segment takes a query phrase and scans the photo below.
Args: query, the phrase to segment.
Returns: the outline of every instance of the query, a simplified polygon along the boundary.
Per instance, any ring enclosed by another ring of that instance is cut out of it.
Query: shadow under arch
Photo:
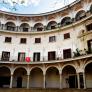
[[[58,68],[57,68],[53,66],[48,68],[47,67],[46,74],[46,85],[45,83],[46,87],[47,88],[59,88],[60,86],[60,77]]]
[[[86,17],[86,13],[85,10],[81,10],[77,12],[75,16],[75,20],[77,21],[82,19]]]
[[[7,87],[8,87],[9,89],[10,85],[11,72],[10,68],[9,68],[6,66],[1,66],[0,69],[0,88]]]
[[[22,67],[19,67],[14,70],[13,79],[13,87],[20,88],[26,88],[27,86],[27,70],[26,69]]]
[[[77,88],[78,86],[77,79],[76,70],[74,66],[72,65],[67,65],[63,67],[62,70],[62,81],[63,85],[62,83],[63,87],[64,88]]]
[[[92,68],[92,61],[90,62],[89,62],[85,65],[84,69],[85,75],[86,87],[87,88],[92,88],[92,70],[91,72]]]
[[[38,67],[35,67],[31,69],[30,74],[30,88],[43,88],[44,83],[43,78],[43,70],[42,69]]]

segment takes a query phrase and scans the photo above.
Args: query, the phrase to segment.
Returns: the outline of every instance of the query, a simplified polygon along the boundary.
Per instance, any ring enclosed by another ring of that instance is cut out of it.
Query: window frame
[[[70,37],[70,33],[66,33],[62,36],[64,36],[64,40],[67,39],[71,38]]]
[[[7,43],[11,43],[12,41],[12,37],[5,37],[5,41],[3,42]]]
[[[20,44],[26,44],[27,42],[27,38],[20,38]]]
[[[35,38],[35,44],[41,43],[41,38]]]
[[[56,42],[56,36],[50,36],[49,38],[49,42]]]

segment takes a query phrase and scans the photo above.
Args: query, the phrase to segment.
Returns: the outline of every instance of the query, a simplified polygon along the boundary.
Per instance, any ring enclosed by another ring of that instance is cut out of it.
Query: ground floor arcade
[[[0,65],[0,87],[2,88],[6,87],[13,88],[61,88],[59,89],[66,88],[79,88],[77,89],[84,88],[92,88],[92,62],[86,62],[88,63],[83,66],[85,67],[80,66],[80,69],[78,65],[76,65],[76,67],[72,64],[66,64],[61,67],[57,67],[57,63],[56,65],[54,64],[55,65],[50,65],[47,67],[40,66],[42,67],[38,66],[40,65],[32,66],[28,66],[16,65],[12,65],[15,67],[13,67],[9,65]],[[81,70],[82,68],[83,70],[81,72],[77,71],[77,70]]]

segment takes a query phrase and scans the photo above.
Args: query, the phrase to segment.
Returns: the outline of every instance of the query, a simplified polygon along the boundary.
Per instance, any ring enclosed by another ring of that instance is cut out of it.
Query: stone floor
[[[0,92],[92,92],[92,89],[31,89],[17,88],[11,88],[13,89],[5,88],[0,88]]]

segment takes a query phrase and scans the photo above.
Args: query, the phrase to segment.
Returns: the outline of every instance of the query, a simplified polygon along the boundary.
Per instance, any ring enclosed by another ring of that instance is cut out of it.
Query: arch
[[[30,87],[41,88],[43,87],[43,72],[41,68],[36,67],[34,68],[30,71]]]
[[[91,63],[92,63],[92,60],[89,60],[84,66],[84,71],[86,67],[86,66]]]
[[[76,73],[76,68],[72,65],[65,65],[64,67],[63,65],[62,72],[63,74],[64,69],[68,67],[70,67],[75,70],[74,71],[73,73]],[[72,72],[72,71],[71,70],[71,72]]]
[[[46,72],[46,88],[59,88],[60,78],[59,74],[59,70],[55,67],[49,67]]]
[[[5,67],[10,70],[11,73],[11,68],[9,66],[3,65],[1,66],[0,67],[0,68]]]
[[[36,23],[34,26],[34,30],[38,31],[42,31],[44,28],[43,24],[41,23]]]
[[[80,20],[86,17],[86,13],[85,10],[81,10],[77,12],[75,18],[76,21]]]
[[[26,88],[27,82],[27,75],[26,77],[27,73],[27,70],[26,69],[22,67],[19,67],[14,70],[13,79],[13,87],[22,88]]]
[[[20,26],[20,31],[24,32],[28,32],[30,27],[31,26],[27,23],[22,23]]]
[[[72,64],[67,64],[63,66],[62,69],[62,71],[65,67],[69,66],[73,67],[76,71],[77,73],[76,67]]]
[[[35,69],[38,68],[43,72],[42,68],[38,66],[34,66],[36,67],[32,67],[30,71],[30,72]]]
[[[1,66],[0,69],[0,87],[9,87],[10,85],[10,79],[11,73],[10,69],[6,66]]]
[[[13,31],[15,31],[16,26],[15,23],[11,22],[7,22],[5,25],[6,30]]]
[[[13,74],[15,70],[19,68],[24,68],[27,72],[27,68],[23,66],[18,66],[13,69]]]
[[[22,67],[19,67],[14,70],[14,75],[16,71],[20,69],[25,71],[27,75],[27,70],[26,69]]]
[[[62,72],[62,79],[63,77],[62,81],[63,79],[63,84],[62,84],[64,88],[77,88],[78,86],[77,79],[76,70],[74,66],[72,65],[65,65],[64,67],[63,65]]]
[[[59,72],[59,68],[56,66],[51,65],[53,66],[49,66],[46,68],[46,72],[49,68],[53,67],[57,69],[58,69]]]
[[[68,25],[72,23],[72,21],[71,17],[64,17],[61,21],[61,26],[63,26]]]
[[[91,72],[92,68],[92,61],[90,62],[88,62],[85,66],[85,71],[84,69],[85,73],[85,78],[86,84],[86,88],[92,88],[92,70]]]
[[[58,24],[57,23],[56,21],[50,21],[47,25],[47,30],[54,29],[56,28]]]
[[[11,76],[11,71],[9,67],[5,66],[0,66],[0,69],[3,68],[7,69],[6,70],[5,72],[7,73],[6,71],[9,71],[9,72]]]

